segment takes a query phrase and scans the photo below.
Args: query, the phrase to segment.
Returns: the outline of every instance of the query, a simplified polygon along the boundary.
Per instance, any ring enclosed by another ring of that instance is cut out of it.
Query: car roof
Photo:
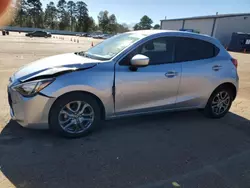
[[[210,36],[202,34],[199,34],[187,31],[170,30],[169,30],[139,30],[135,31],[132,31],[128,33],[133,33],[144,34],[149,36],[150,35],[158,34],[162,33],[177,34],[178,36],[181,35],[189,36],[190,35],[195,36],[199,36],[210,37]]]
[[[170,30],[137,30],[135,31],[131,31],[127,33],[143,34],[148,35],[153,35],[154,34],[167,32]]]
[[[213,37],[212,37],[208,35],[195,33],[187,31],[169,30],[139,30],[135,31],[128,32],[130,33],[135,33],[147,35],[147,37],[155,35],[159,35],[166,34],[170,36],[187,37],[199,39],[211,42],[215,44],[219,44],[219,41]]]

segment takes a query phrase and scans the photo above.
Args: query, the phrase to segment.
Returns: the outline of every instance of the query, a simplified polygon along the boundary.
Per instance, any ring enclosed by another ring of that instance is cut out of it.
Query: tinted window
[[[46,36],[46,32],[41,31],[39,35],[42,36]]]
[[[39,36],[40,34],[39,30],[38,32],[37,30],[35,33],[34,31],[34,36]]]
[[[34,35],[39,36],[45,36],[47,34],[45,32],[41,31],[36,31],[34,34]]]
[[[124,58],[120,63],[120,65],[129,65],[130,61],[133,56],[137,54],[141,54],[146,56],[149,57],[150,60],[149,65],[154,65],[168,63],[173,62],[174,54],[174,41],[172,38],[168,37],[163,37],[165,38],[160,38],[149,41],[140,46]]]
[[[219,53],[219,49],[217,47],[210,43],[202,40],[197,39],[185,38],[178,38],[178,40],[176,40],[175,59],[176,62],[191,61],[197,60],[208,59],[214,57]]]

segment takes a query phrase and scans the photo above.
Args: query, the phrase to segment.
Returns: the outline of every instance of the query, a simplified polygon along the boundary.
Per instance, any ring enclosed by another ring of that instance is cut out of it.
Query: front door
[[[146,111],[163,110],[174,108],[175,103],[180,81],[181,75],[181,64],[177,63],[173,63],[174,55],[174,40],[169,37],[164,37],[160,38],[154,39],[140,46],[128,55],[116,65],[116,75],[115,82],[116,86],[115,109],[116,115],[134,113],[138,113]],[[129,68],[129,63],[131,58],[137,54],[142,54],[147,56],[150,60],[149,65],[146,67],[138,68],[137,71],[131,71]]]

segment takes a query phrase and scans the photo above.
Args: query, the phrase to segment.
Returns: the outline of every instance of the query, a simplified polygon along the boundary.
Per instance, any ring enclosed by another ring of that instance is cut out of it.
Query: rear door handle
[[[167,71],[169,72],[165,73],[165,76],[169,78],[172,78],[178,75],[178,73],[174,71]]]
[[[215,71],[219,71],[222,67],[221,65],[215,65],[211,68]]]

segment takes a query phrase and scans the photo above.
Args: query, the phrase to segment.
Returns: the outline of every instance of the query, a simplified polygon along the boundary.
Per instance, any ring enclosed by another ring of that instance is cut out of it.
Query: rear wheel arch
[[[53,103],[49,111],[49,119],[50,117],[51,111],[53,107],[60,98],[61,100],[61,98],[66,96],[69,95],[76,94],[74,93],[86,94],[90,96],[96,100],[101,109],[101,118],[104,119],[105,119],[106,113],[105,108],[103,102],[100,100],[101,99],[94,94],[86,91],[70,91],[72,92],[68,92],[63,94],[58,97],[57,98]]]
[[[207,102],[203,112],[207,117],[214,118],[220,118],[225,116],[230,109],[231,106],[234,99],[235,99],[237,92],[236,86],[232,83],[228,82],[220,84],[218,87],[217,86],[211,94]],[[222,97],[224,93],[225,98],[222,98]],[[228,95],[230,98],[227,99]],[[225,105],[225,101],[227,101],[226,103]],[[223,111],[220,110],[222,109]]]
[[[232,92],[233,98],[232,100],[235,100],[237,92],[236,86],[232,83],[228,82],[220,84],[216,89],[215,87],[215,89],[211,95],[210,96],[217,90],[221,88],[226,88],[230,90]]]

